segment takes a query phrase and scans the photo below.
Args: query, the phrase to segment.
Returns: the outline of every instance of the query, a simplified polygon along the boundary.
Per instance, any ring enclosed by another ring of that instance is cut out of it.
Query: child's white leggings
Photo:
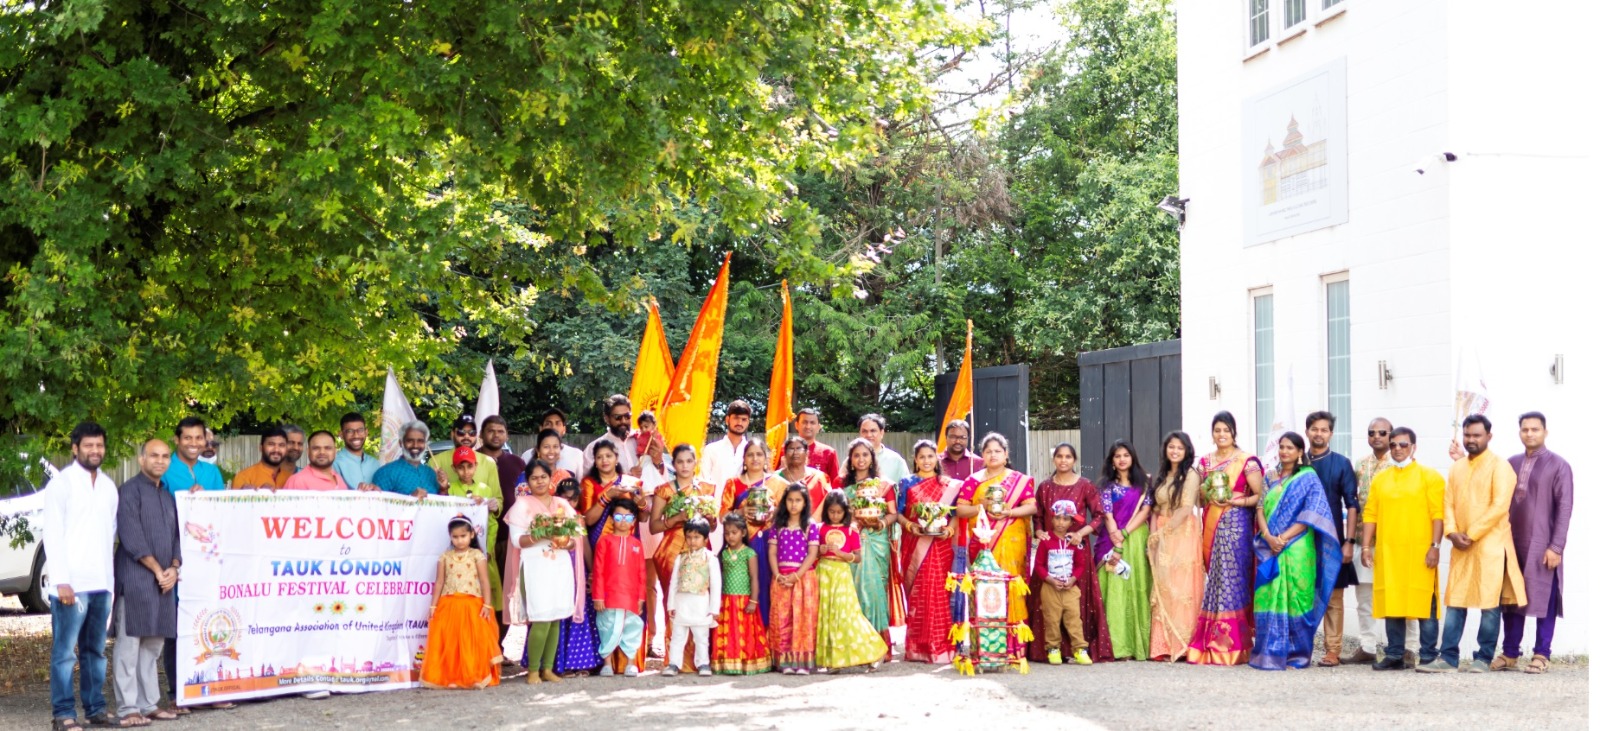
[[[669,662],[672,666],[681,666],[686,644],[692,633],[695,644],[695,669],[708,666],[710,648],[709,627],[703,626],[688,627],[675,622],[672,627],[672,634],[670,643]]]

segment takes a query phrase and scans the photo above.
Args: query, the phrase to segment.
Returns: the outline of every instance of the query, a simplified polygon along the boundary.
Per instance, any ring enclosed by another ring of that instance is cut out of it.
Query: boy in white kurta
[[[721,576],[719,561],[707,547],[711,527],[703,520],[696,518],[684,525],[686,548],[676,559],[666,607],[671,617],[672,632],[668,662],[662,674],[668,677],[676,675],[683,660],[685,645],[692,634],[694,640],[695,667],[702,676],[710,676],[710,630],[715,624],[715,616],[720,606]]]

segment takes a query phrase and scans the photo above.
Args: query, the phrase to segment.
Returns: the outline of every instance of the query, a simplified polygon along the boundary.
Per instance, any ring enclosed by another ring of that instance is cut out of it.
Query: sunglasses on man
[[[1368,437],[1379,436],[1387,436],[1391,433],[1386,430],[1371,430],[1369,429],[1367,433]]]

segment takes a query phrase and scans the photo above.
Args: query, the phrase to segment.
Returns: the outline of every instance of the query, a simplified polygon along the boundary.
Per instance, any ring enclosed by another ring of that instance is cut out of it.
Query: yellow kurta
[[[1462,533],[1475,542],[1469,549],[1451,551],[1445,605],[1450,607],[1490,609],[1503,605],[1526,606],[1524,584],[1512,541],[1509,510],[1517,481],[1517,474],[1507,461],[1487,450],[1476,457],[1458,460],[1451,466],[1444,504],[1444,534]]]
[[[1372,615],[1376,618],[1428,618],[1437,586],[1437,569],[1426,567],[1426,555],[1433,544],[1432,521],[1443,519],[1445,479],[1435,470],[1413,462],[1405,467],[1392,467],[1381,472],[1372,479],[1362,522],[1375,525]]]

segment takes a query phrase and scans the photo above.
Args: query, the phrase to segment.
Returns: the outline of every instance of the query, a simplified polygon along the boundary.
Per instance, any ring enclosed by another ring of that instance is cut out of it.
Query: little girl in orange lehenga
[[[440,557],[430,613],[429,629],[421,672],[421,683],[428,688],[481,688],[498,684],[502,654],[492,607],[485,599],[490,587],[486,554],[481,549],[473,526],[465,517],[457,517],[448,523],[452,547]]]

